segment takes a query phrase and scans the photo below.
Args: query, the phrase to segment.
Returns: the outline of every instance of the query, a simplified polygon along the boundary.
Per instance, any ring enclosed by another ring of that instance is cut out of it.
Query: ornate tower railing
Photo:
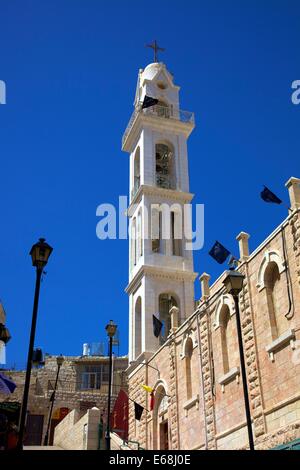
[[[161,119],[172,119],[177,120],[184,123],[189,123],[194,124],[194,114],[193,112],[176,109],[173,107],[156,105],[145,109],[143,109],[140,107],[135,109],[130,119],[122,138],[122,147],[126,140],[128,135],[136,120],[139,115],[142,114],[150,116],[155,116]]]

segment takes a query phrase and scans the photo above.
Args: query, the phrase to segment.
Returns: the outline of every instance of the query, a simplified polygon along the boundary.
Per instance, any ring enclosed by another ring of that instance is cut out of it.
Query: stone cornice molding
[[[125,292],[129,294],[136,290],[136,285],[140,283],[144,275],[149,277],[169,279],[173,280],[186,281],[194,281],[199,273],[189,271],[175,270],[166,269],[162,267],[148,266],[141,266],[141,267],[133,278],[125,288]]]
[[[122,150],[131,153],[133,149],[135,143],[140,133],[143,129],[148,127],[155,131],[159,132],[163,129],[167,133],[183,134],[186,139],[187,139],[193,130],[195,126],[194,122],[184,122],[178,119],[172,119],[174,118],[167,119],[163,117],[159,117],[155,115],[145,114],[138,111],[132,124],[131,128],[122,145]]]
[[[136,205],[140,203],[143,195],[148,196],[157,196],[158,198],[162,198],[166,200],[174,201],[178,201],[183,204],[190,203],[194,196],[194,194],[182,191],[169,189],[160,188],[156,186],[145,185],[141,185],[138,190],[131,202],[127,210],[127,216],[130,217],[133,215],[136,208]]]

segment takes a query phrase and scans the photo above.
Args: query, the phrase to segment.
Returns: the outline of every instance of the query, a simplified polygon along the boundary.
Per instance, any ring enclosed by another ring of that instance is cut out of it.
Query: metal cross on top
[[[152,48],[154,52],[154,62],[158,62],[158,54],[157,56],[158,51],[163,51],[161,52],[165,51],[165,49],[158,46],[157,42],[155,39],[154,42],[151,44],[146,45],[146,47]]]

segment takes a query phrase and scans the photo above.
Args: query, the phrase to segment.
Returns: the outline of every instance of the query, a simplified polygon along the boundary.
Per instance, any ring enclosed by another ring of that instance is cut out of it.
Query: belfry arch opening
[[[141,354],[142,350],[142,330],[141,332],[142,324],[142,308],[141,297],[139,296],[136,301],[135,306],[135,358],[136,358]]]
[[[178,303],[174,296],[164,293],[159,295],[159,318],[162,323],[162,328],[160,336],[160,344],[162,344],[166,341],[171,329],[171,320],[170,309],[175,306],[175,307],[179,307]]]
[[[140,166],[140,147],[138,147],[136,151],[134,156],[133,169],[133,183],[132,196],[133,198],[139,188],[141,183]]]
[[[172,146],[170,144],[162,143],[157,143],[155,146],[155,167],[156,185],[161,188],[168,189],[176,189],[175,176],[174,153]]]

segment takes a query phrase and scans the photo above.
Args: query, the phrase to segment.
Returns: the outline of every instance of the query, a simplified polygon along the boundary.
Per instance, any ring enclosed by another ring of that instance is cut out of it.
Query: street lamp
[[[32,264],[36,269],[36,282],[35,289],[33,310],[29,345],[27,361],[27,365],[24,389],[21,413],[19,425],[19,432],[17,450],[23,450],[23,443],[25,424],[27,409],[29,391],[32,362],[35,334],[37,318],[39,297],[41,278],[44,269],[53,250],[51,246],[46,243],[44,238],[40,238],[38,243],[34,244],[31,249],[30,254],[32,258]]]
[[[47,446],[49,442],[49,433],[52,415],[56,392],[58,380],[60,369],[64,361],[64,358],[61,354],[59,357],[58,355],[56,359],[57,363],[57,372],[54,390],[50,398],[51,405],[48,418],[48,421],[46,433],[44,439],[44,445]]]
[[[111,320],[110,321],[105,327],[107,334],[109,338],[109,377],[108,400],[107,418],[106,429],[106,433],[105,437],[106,445],[106,450],[110,450],[111,446],[110,437],[110,418],[111,396],[111,392],[112,370],[112,341],[117,329],[117,325]]]
[[[251,420],[249,397],[248,393],[246,371],[244,355],[241,324],[240,318],[239,303],[238,296],[242,289],[245,276],[239,272],[234,270],[230,270],[226,272],[226,276],[223,283],[227,292],[232,295],[235,303],[236,318],[238,341],[240,358],[242,378],[245,407],[247,426],[248,432],[249,446],[250,450],[254,450],[254,443]]]

